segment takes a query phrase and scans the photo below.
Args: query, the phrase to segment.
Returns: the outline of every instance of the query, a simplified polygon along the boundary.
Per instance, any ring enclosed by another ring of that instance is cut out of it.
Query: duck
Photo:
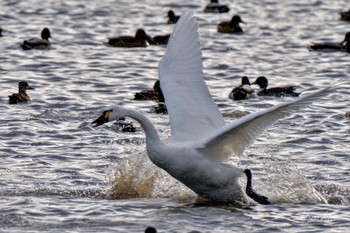
[[[346,118],[350,118],[350,111],[347,111],[347,113],[346,111],[344,115]]]
[[[0,26],[0,38],[2,36],[2,32],[3,30]]]
[[[26,81],[20,81],[18,84],[18,93],[13,93],[13,94],[8,96],[9,98],[9,104],[16,104],[23,103],[27,102],[31,100],[27,93],[25,92],[28,90],[35,89],[30,86],[29,85]]]
[[[164,115],[168,114],[168,112],[166,104],[163,102],[159,102],[158,105],[157,104],[154,108],[154,112],[157,114],[164,114]]]
[[[50,30],[48,28],[44,28],[41,33],[41,38],[32,38],[28,40],[24,40],[22,45],[21,46],[23,50],[38,49],[48,49],[52,48],[49,38],[53,38],[51,36]]]
[[[156,228],[152,227],[148,227],[146,228],[144,233],[157,233],[157,232]]]
[[[148,36],[144,30],[142,29],[137,29],[137,30],[134,37],[132,36],[124,36],[109,38],[108,42],[106,44],[107,46],[116,47],[123,47],[127,48],[138,47],[147,47],[147,42]]]
[[[295,86],[289,86],[279,87],[267,88],[268,86],[268,81],[266,77],[262,76],[259,76],[252,84],[257,84],[260,88],[261,89],[257,91],[257,95],[260,96],[266,96],[285,97],[289,96],[294,97],[296,97],[300,95],[300,93],[294,92],[296,88]]]
[[[350,32],[347,32],[343,40],[339,43],[316,43],[310,46],[309,49],[318,51],[320,50],[339,51],[343,51],[350,52]]]
[[[167,24],[173,24],[177,23],[178,19],[179,21],[180,16],[175,15],[174,11],[173,10],[169,10],[167,14],[168,18]]]
[[[148,100],[152,100],[158,102],[158,103],[153,109],[154,112],[158,114],[167,114],[167,108],[165,104],[165,101],[164,96],[160,87],[160,81],[158,80],[154,83],[153,90],[145,90],[134,94],[134,100],[140,100],[138,101]]]
[[[219,33],[242,33],[243,31],[239,24],[242,23],[244,23],[239,15],[234,15],[231,20],[232,21],[225,21],[218,24],[217,29]]]
[[[210,0],[210,3],[205,7],[204,12],[207,13],[225,13],[230,11],[229,7],[227,5],[223,5],[219,4],[219,1],[217,0]]]
[[[335,87],[332,85],[303,96],[274,106],[267,109],[244,116],[227,124],[217,105],[214,101],[204,80],[202,55],[199,42],[198,25],[192,11],[186,10],[175,26],[165,53],[158,66],[158,71],[160,83],[168,109],[171,131],[171,140],[162,140],[155,126],[146,114],[134,109],[118,105],[112,105],[99,116],[95,121],[91,122],[94,128],[123,117],[129,117],[139,122],[145,134],[147,155],[153,164],[164,170],[171,176],[195,192],[198,196],[219,204],[249,204],[253,201],[263,204],[271,200],[260,195],[251,187],[252,183],[248,183],[248,191],[243,189],[239,179],[249,172],[244,169],[229,163],[229,158],[234,155],[240,155],[266,130],[275,122],[290,115],[304,107],[334,91]]]
[[[350,21],[350,8],[348,11],[340,12],[339,11],[340,17],[341,20]]]
[[[115,127],[117,131],[126,132],[136,132],[136,128],[134,126],[132,122],[127,122],[125,118],[121,118],[117,120],[116,120],[114,124]]]
[[[238,86],[232,89],[232,90],[229,94],[229,99],[236,100],[242,100],[257,96],[254,89],[252,88],[248,77],[246,76],[242,76],[241,79],[241,85]]]
[[[160,87],[160,81],[158,80],[154,83],[153,90],[145,90],[134,94],[134,100],[141,100],[139,101],[147,100],[151,100],[160,102],[164,102],[164,96]]]
[[[164,45],[168,44],[169,38],[170,38],[170,34],[165,34],[167,35],[162,35],[154,36],[153,38],[149,36],[147,40],[150,45]]]

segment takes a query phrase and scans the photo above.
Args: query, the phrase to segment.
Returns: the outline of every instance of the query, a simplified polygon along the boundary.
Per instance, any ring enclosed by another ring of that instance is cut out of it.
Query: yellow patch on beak
[[[109,118],[111,111],[106,111],[105,116],[106,119]]]

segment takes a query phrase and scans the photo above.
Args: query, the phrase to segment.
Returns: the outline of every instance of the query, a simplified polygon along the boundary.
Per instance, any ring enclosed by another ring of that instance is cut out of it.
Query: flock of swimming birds
[[[250,203],[249,198],[261,204],[270,204],[270,199],[255,192],[252,187],[252,174],[250,169],[245,169],[226,163],[231,155],[240,155],[266,130],[276,121],[293,113],[326,95],[332,90],[333,85],[307,95],[299,96],[295,86],[291,86],[268,88],[268,81],[266,77],[260,76],[251,84],[247,76],[242,76],[241,85],[234,88],[229,94],[229,98],[235,100],[242,100],[253,97],[266,96],[280,97],[285,96],[299,97],[292,100],[240,118],[230,123],[226,124],[222,115],[212,98],[204,81],[203,72],[202,56],[199,42],[198,27],[196,19],[191,11],[187,10],[180,16],[176,16],[172,10],[168,12],[169,19],[167,23],[177,23],[172,34],[155,37],[148,36],[143,29],[138,29],[135,36],[122,36],[109,39],[105,44],[114,47],[144,47],[148,44],[167,44],[165,55],[161,60],[158,67],[159,78],[154,85],[153,90],[143,91],[135,94],[135,100],[154,100],[160,103],[156,112],[169,114],[171,129],[171,141],[167,143],[162,141],[154,125],[145,115],[137,111],[119,106],[113,106],[106,110],[92,123],[96,127],[106,123],[115,121],[129,117],[139,122],[145,133],[147,153],[151,161],[206,200],[211,203],[229,204]],[[49,41],[51,35],[48,28],[44,28],[40,38],[25,40],[22,45],[23,50],[34,49],[48,49],[52,47]],[[217,28],[219,33],[244,33],[239,24],[243,22],[239,15],[234,15],[230,21],[218,24]],[[9,96],[9,104],[16,104],[31,101],[26,91],[33,89],[26,81],[20,81],[18,93]],[[350,33],[347,33],[344,40],[340,43],[328,44],[315,44],[309,47],[315,50],[324,48],[350,52]],[[210,4],[205,8],[204,12],[221,13],[229,12],[229,8],[225,5],[220,5],[217,0],[211,0]],[[247,179],[246,188],[244,192],[238,179],[245,175]],[[350,20],[350,11],[341,13],[341,19]],[[253,88],[254,84],[260,88]]]

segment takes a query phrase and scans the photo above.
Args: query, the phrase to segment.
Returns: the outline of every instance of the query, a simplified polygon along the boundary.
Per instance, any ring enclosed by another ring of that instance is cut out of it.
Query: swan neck
[[[162,143],[162,142],[156,129],[150,120],[142,114],[138,112],[131,110],[129,110],[127,114],[130,117],[134,119],[139,122],[143,129],[146,135],[146,141],[147,145],[153,145],[153,143],[158,143],[156,144]]]

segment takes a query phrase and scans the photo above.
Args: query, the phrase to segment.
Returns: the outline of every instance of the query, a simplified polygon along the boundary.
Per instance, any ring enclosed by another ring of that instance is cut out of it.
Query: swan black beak
[[[246,192],[249,197],[260,204],[266,205],[271,204],[268,200],[268,198],[264,196],[258,194],[253,190],[252,185],[252,174],[250,170],[249,169],[245,169],[244,172],[246,174],[247,178]]]
[[[109,122],[109,118],[110,114],[112,111],[113,110],[107,110],[103,112],[101,116],[98,117],[95,121],[91,122],[91,124],[95,124],[94,127],[96,127],[108,122]]]

